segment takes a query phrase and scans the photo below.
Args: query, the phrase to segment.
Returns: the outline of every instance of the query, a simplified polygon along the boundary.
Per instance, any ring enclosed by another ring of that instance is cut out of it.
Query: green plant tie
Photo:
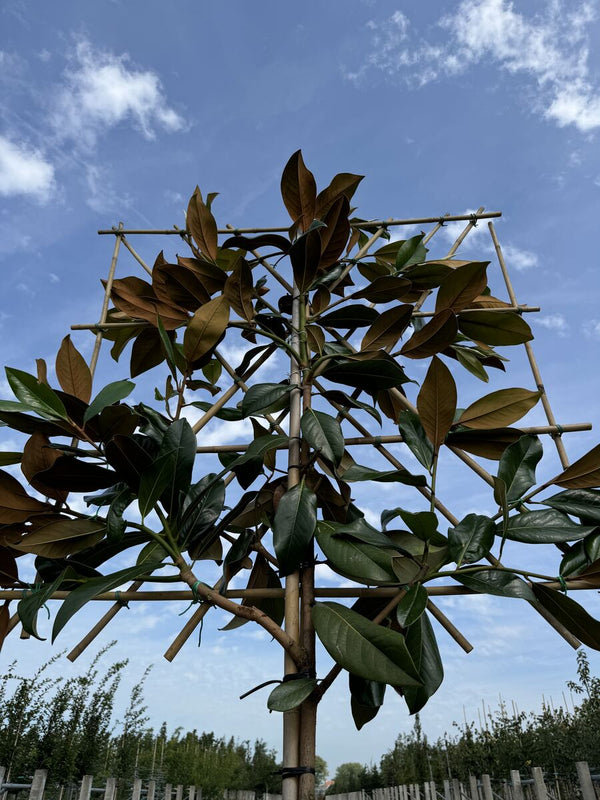
[[[129,608],[129,604],[127,600],[123,600],[121,597],[121,591],[119,590],[115,590],[115,602],[121,606],[122,607],[124,607]]]
[[[197,588],[201,582],[199,580],[194,583],[192,587],[192,591],[193,597],[189,605],[181,612],[180,612],[179,616],[181,616],[187,612],[194,604],[202,602],[198,596],[197,592]]]
[[[558,580],[564,593],[565,593],[566,596],[567,594],[568,589],[567,584],[563,576],[559,574],[558,579]]]

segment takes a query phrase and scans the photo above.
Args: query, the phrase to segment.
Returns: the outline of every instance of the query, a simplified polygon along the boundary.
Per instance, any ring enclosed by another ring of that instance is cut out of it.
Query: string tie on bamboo
[[[197,580],[191,587],[193,597],[190,603],[183,611],[178,614],[178,616],[182,616],[184,614],[195,604],[203,602],[199,597],[197,593],[197,589],[201,582],[201,581]]]
[[[472,227],[477,227],[478,223],[478,217],[476,213],[473,213],[469,215],[469,217],[470,223],[474,226]]]
[[[121,597],[121,591],[117,590],[115,592],[115,602],[122,607],[128,608],[129,610],[129,601]]]
[[[283,767],[277,770],[273,771],[273,775],[281,775],[282,779],[299,776],[305,774],[315,774],[315,768],[306,766],[300,766],[296,767]]]
[[[557,430],[552,435],[553,438],[557,438],[562,436],[564,432],[564,428],[561,425],[557,424],[555,426]]]

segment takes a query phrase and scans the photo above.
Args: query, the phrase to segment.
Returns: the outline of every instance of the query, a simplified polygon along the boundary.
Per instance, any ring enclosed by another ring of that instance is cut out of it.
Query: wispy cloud
[[[147,139],[154,139],[157,127],[171,133],[182,130],[187,126],[182,116],[169,105],[158,75],[151,70],[137,69],[126,54],[119,55],[95,48],[87,39],[80,39],[76,44],[69,68],[65,72],[64,83],[59,89],[52,117],[52,124],[59,138],[73,140],[92,148],[101,134],[122,123],[131,121]]]
[[[570,325],[562,314],[558,313],[540,316],[534,315],[533,322],[538,325],[554,331],[561,337],[563,338],[569,335],[570,329]]]
[[[600,319],[592,319],[583,323],[582,328],[583,332],[586,337],[600,340]]]
[[[444,77],[457,76],[480,64],[493,64],[503,71],[526,78],[526,87],[536,91],[536,110],[561,127],[573,125],[584,133],[600,128],[600,89],[594,82],[589,62],[590,42],[589,25],[595,18],[595,11],[591,1],[568,5],[560,0],[554,0],[546,5],[543,13],[531,16],[515,11],[513,3],[508,0],[464,0],[438,23],[439,37],[437,41],[428,41],[411,30],[410,21],[403,12],[397,11],[383,22],[370,21],[371,49],[363,63],[353,71],[346,71],[346,77],[357,83],[364,81],[373,70],[380,71],[391,77],[398,77],[412,87],[417,88]]]
[[[12,141],[0,135],[0,196],[25,195],[41,203],[47,202],[51,195],[55,184],[54,177],[54,168],[40,151],[30,148],[26,145]]]

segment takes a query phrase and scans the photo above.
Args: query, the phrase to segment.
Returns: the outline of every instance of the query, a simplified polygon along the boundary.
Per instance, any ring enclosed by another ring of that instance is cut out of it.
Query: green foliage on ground
[[[259,739],[254,742],[216,736],[213,732],[184,731],[181,727],[169,733],[165,722],[157,732],[149,727],[144,694],[144,683],[148,670],[130,693],[129,703],[120,720],[115,718],[115,696],[128,662],[120,661],[104,667],[106,649],[100,652],[84,675],[68,679],[48,677],[49,668],[59,656],[44,665],[31,677],[19,676],[15,662],[0,679],[0,765],[7,767],[11,779],[29,778],[35,769],[43,768],[49,771],[48,796],[54,796],[57,785],[75,783],[85,774],[94,774],[94,786],[101,786],[108,776],[117,777],[120,797],[126,797],[134,778],[155,779],[160,790],[165,783],[202,786],[204,798],[221,798],[225,789],[251,789],[259,794],[280,792],[281,780],[274,772],[278,766],[275,752]]]
[[[577,653],[577,680],[566,684],[577,700],[572,710],[544,702],[540,712],[525,712],[501,702],[494,713],[489,712],[484,723],[478,727],[474,723],[454,724],[458,732],[430,742],[422,730],[418,713],[412,732],[398,736],[392,748],[382,756],[378,765],[343,764],[338,767],[330,794],[434,780],[440,781],[451,776],[466,780],[469,774],[479,775],[487,773],[496,778],[508,778],[510,770],[518,769],[525,773],[533,766],[540,766],[548,774],[570,775],[575,773],[575,761],[587,761],[593,770],[600,768],[600,679],[591,674],[586,652]]]

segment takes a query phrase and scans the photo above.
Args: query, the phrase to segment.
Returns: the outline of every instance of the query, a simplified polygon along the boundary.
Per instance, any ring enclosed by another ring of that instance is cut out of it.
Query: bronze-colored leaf
[[[184,355],[189,363],[193,363],[209,352],[218,342],[225,331],[229,322],[229,304],[226,298],[221,295],[198,309],[186,329],[183,342]]]
[[[315,213],[315,219],[323,220],[325,216],[334,203],[342,196],[346,198],[350,201],[360,183],[364,176],[356,175],[349,173],[340,173],[333,178],[329,186],[320,192],[316,198]]]
[[[64,501],[68,495],[68,491],[54,488],[45,484],[35,477],[38,473],[50,468],[62,454],[60,450],[51,447],[49,439],[41,433],[36,432],[29,439],[25,445],[21,465],[22,472],[30,484],[39,492],[60,502]]]
[[[8,549],[0,546],[0,587],[7,588],[15,586],[18,582],[18,569],[15,557]]]
[[[252,302],[254,290],[251,268],[246,260],[240,255],[232,272],[225,282],[223,294],[226,299],[237,314],[242,318],[250,322],[254,319],[254,310]]]
[[[410,290],[412,285],[410,281],[402,277],[392,276],[378,276],[364,289],[353,294],[353,299],[365,299],[374,303],[387,303],[393,301],[404,299]]]
[[[0,650],[1,650],[5,639],[7,635],[10,621],[9,604],[9,600],[6,600],[0,609]]]
[[[125,435],[117,434],[106,443],[105,451],[108,462],[116,471],[118,480],[126,482],[134,492],[138,493],[141,475],[152,464],[152,459],[149,453],[134,439]]]
[[[103,538],[106,531],[104,522],[96,519],[71,519],[67,517],[57,518],[53,516],[35,522],[31,533],[27,533],[19,542],[14,544],[14,548],[22,552],[31,553],[49,558],[63,558],[74,553],[79,552],[95,544]]]
[[[552,481],[553,483],[562,487],[574,489],[591,488],[600,486],[600,445],[598,445],[571,465]]]
[[[476,308],[511,308],[510,304],[497,298],[490,294],[488,295],[479,295],[471,301],[471,307]]]
[[[192,271],[205,288],[209,295],[222,291],[227,276],[221,267],[203,259],[183,257],[177,256],[177,264]],[[219,256],[223,253],[221,250]],[[234,257],[238,255],[233,253]]]
[[[213,215],[208,206],[204,203],[199,187],[196,187],[194,193],[190,199],[187,210],[186,221],[187,227],[202,254],[210,259],[214,262],[217,258],[218,246],[218,240],[217,225]]]
[[[471,262],[453,270],[441,283],[436,300],[436,312],[446,309],[451,309],[456,312],[468,307],[471,303],[487,286],[487,267],[490,262]]]
[[[442,444],[453,423],[457,401],[457,394],[455,382],[450,371],[439,358],[434,357],[431,363],[417,398],[417,409],[424,429],[429,440],[436,450]]]
[[[155,262],[152,271],[152,285],[157,298],[164,303],[172,304],[193,312],[202,304],[210,300],[210,295],[197,272],[181,264],[172,264],[165,261],[162,250]],[[212,268],[216,270],[222,277],[222,272],[211,264]]]
[[[148,328],[141,331],[135,338],[131,352],[130,365],[130,376],[133,378],[161,364],[164,358],[160,335],[157,328]]]
[[[47,366],[46,361],[42,358],[37,358],[36,360],[37,376],[38,382],[49,386],[47,375]]]
[[[303,162],[301,150],[297,150],[289,159],[284,169],[281,180],[281,192],[284,204],[292,220],[298,223],[300,231],[307,231],[315,217],[316,189],[316,183],[313,175]]]
[[[511,388],[497,391],[484,396],[469,406],[463,413],[457,423],[476,429],[488,429],[508,426],[523,417],[539,401],[540,393],[521,388]]]
[[[494,428],[486,430],[462,430],[449,433],[446,440],[447,446],[454,446],[472,454],[493,460],[499,460],[507,447],[517,441],[523,434],[520,430],[513,428]]]
[[[410,358],[424,358],[437,354],[454,342],[457,332],[457,321],[453,310],[447,309],[436,314],[422,329],[416,331],[401,349],[401,353]]]
[[[85,403],[89,403],[92,390],[92,377],[89,367],[81,354],[75,347],[71,341],[70,335],[66,335],[62,342],[56,358],[56,375],[61,387],[65,393],[72,395]]]
[[[327,227],[319,229],[321,241],[321,250],[320,269],[324,270],[336,263],[344,251],[350,232],[348,217],[350,211],[348,199],[342,194],[330,207],[323,220]]]
[[[310,286],[318,274],[321,255],[321,238],[318,229],[312,229],[305,234],[299,237],[293,244],[289,252],[295,282],[301,291],[306,291]]]
[[[7,472],[0,470],[0,525],[24,522],[34,515],[46,513],[52,510],[52,506],[39,501],[27,494],[21,484]]]
[[[405,406],[398,395],[398,393],[392,390],[383,390],[378,392],[375,399],[377,404],[385,416],[392,420],[396,425],[398,422],[400,414],[405,409]]]
[[[321,314],[328,306],[331,301],[331,295],[328,289],[323,286],[319,286],[314,293],[311,303],[311,311],[313,315]]]
[[[396,306],[381,313],[365,334],[361,343],[361,350],[378,349],[388,349],[394,346],[409,325],[413,309],[413,305],[405,304]]]
[[[322,329],[317,325],[308,325],[306,328],[307,344],[311,352],[317,353],[318,355],[322,354],[325,344],[325,335]]]
[[[183,309],[163,302],[158,299],[151,285],[143,280],[132,276],[122,279],[118,279],[113,282],[111,293],[111,298],[116,308],[133,318],[145,320],[156,326],[156,315],[160,315],[165,329],[173,329],[179,326],[188,319],[188,313]]]

